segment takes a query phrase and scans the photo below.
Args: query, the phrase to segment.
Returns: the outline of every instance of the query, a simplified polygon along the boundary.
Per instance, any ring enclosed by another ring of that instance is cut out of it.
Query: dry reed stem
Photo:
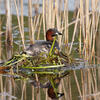
[[[82,96],[82,95],[79,83],[77,77],[76,72],[74,70],[73,72],[75,80],[78,90],[80,96]]]
[[[75,35],[77,28],[78,21],[76,21],[73,34],[71,45],[70,47],[69,54],[71,53],[73,44],[75,37]],[[76,20],[78,20],[79,15],[80,11],[79,9],[78,12]]]
[[[89,15],[88,17],[89,13],[89,0],[86,0],[85,5],[86,6],[85,9],[86,17],[85,24],[86,22],[86,26],[85,35],[86,33],[85,42],[85,59],[88,60],[89,58],[88,59],[89,55],[89,29],[90,31],[89,24]]]
[[[81,70],[81,77],[82,89],[82,100],[85,100],[85,94],[84,81],[84,77],[83,73],[84,75],[84,70]]]
[[[25,80],[22,87],[22,91],[21,100],[25,100],[25,93],[24,95],[26,88],[26,82]]]
[[[59,87],[58,86],[59,93],[62,93],[63,88],[62,85],[63,83],[64,85],[63,78],[60,82]],[[59,100],[62,100],[62,98],[59,98]],[[62,81],[62,82],[61,83],[61,81]]]
[[[7,81],[8,88],[7,86],[8,94],[12,96],[12,87],[11,78],[7,78],[8,83]],[[8,100],[12,100],[13,99],[9,96],[8,95]]]
[[[37,38],[38,41],[40,38],[40,32],[42,23],[43,17],[41,16],[39,25],[38,29]]]
[[[81,23],[80,21],[80,26],[79,39],[79,53],[81,54],[82,45],[81,47],[82,41],[82,34],[81,36],[82,32],[82,31],[81,27],[82,29]]]
[[[0,77],[0,90],[2,94],[3,92],[3,80],[1,75]],[[1,45],[2,47],[1,38],[1,33],[0,35],[0,63],[1,61],[2,52],[1,54],[2,51],[2,49]],[[0,34],[1,32],[1,15],[0,17]],[[1,99],[4,100],[4,97],[2,96],[1,95]]]
[[[51,14],[51,25],[49,26],[54,27],[55,27],[55,23],[56,11],[54,7],[54,3],[53,2],[55,1],[52,0],[51,5],[51,12],[50,10]]]
[[[96,76],[97,72],[96,74],[96,69],[92,69],[92,73],[94,82],[94,91],[92,92],[97,93],[98,91],[98,90],[97,87],[98,89],[97,84],[97,74]],[[97,100],[97,98],[98,97],[94,96],[95,100]]]
[[[68,44],[68,0],[65,0],[64,7],[64,16],[65,24],[65,28],[64,26],[65,32],[64,30],[65,34],[64,32],[65,38],[65,44]]]
[[[65,96],[65,100],[72,100],[71,85],[70,81],[71,83],[70,76],[69,76],[67,77],[65,78],[67,79],[62,79],[63,82],[62,83]],[[66,91],[66,89],[67,89],[67,90]]]
[[[45,100],[50,100],[50,98],[48,96],[47,89],[45,89],[45,95],[46,93],[45,98]]]
[[[13,44],[12,31],[12,21],[11,12],[11,8],[10,3],[11,5],[11,0],[7,0],[5,1],[6,5],[6,16],[7,20],[6,25],[6,45],[8,46],[12,46]]]
[[[59,9],[59,5],[58,0],[55,0],[55,9],[56,21],[56,26],[59,31],[61,31],[62,27],[61,29],[61,18]],[[61,38],[62,37],[58,36],[59,46],[61,46]],[[51,22],[52,24],[52,21]]]
[[[36,88],[38,89],[36,93],[36,100],[41,100],[40,97],[40,88]]]
[[[92,56],[91,54],[91,60],[92,58],[95,54],[95,41],[97,33],[99,22],[99,14],[97,17],[97,22],[95,27],[95,31],[93,37],[93,44],[91,52]],[[100,13],[100,10],[99,11]]]
[[[5,92],[4,91],[3,80],[2,76],[0,76],[0,89],[1,93]],[[1,100],[4,100],[4,96],[2,95],[1,98]]]
[[[88,81],[88,69],[85,69],[83,73],[84,85],[84,92],[85,96],[84,94],[85,100],[86,100],[86,95],[88,92],[88,83],[87,85]],[[84,65],[87,66],[87,65],[88,64]]]
[[[72,95],[71,84],[71,78],[69,76],[69,89],[70,93],[69,91],[70,95],[70,100],[72,100]]]
[[[46,22],[46,29],[50,28],[49,27],[49,23],[48,25],[49,21],[49,17],[48,13],[49,11],[48,0],[46,0],[45,2],[45,6],[46,12],[45,10]],[[50,9],[51,9],[51,8],[50,7]]]
[[[21,27],[24,40],[25,39],[24,36],[24,22],[23,9],[23,0],[20,1],[21,5]]]
[[[89,61],[90,59],[89,59],[91,55],[92,32],[91,34],[88,34],[89,39],[88,39],[88,47],[86,51],[86,46],[87,44],[86,44],[86,36],[84,42],[83,50],[82,53],[84,53],[85,52],[86,53],[84,58],[85,58],[85,60]],[[88,28],[90,29],[91,28],[91,23],[92,21],[90,20]],[[87,55],[89,56],[86,58]],[[88,53],[88,54],[87,53]],[[87,54],[87,55],[86,54]]]
[[[35,33],[34,29],[32,17],[32,0],[28,0],[28,19],[29,27],[29,31],[30,43],[33,44],[34,42],[34,31]]]
[[[61,84],[63,88],[65,100],[68,100],[68,96],[67,98],[68,94],[65,88],[66,88],[64,83],[65,83],[64,79],[62,79],[61,82]],[[67,84],[68,80],[66,80],[66,87],[68,84],[68,82]]]
[[[46,29],[50,28],[48,26],[48,22],[49,24],[48,20],[49,16],[48,15],[49,9],[48,11],[49,7],[48,4],[48,0],[46,0],[45,3],[45,13],[46,25]],[[51,8],[50,7],[50,9],[51,9]]]
[[[33,25],[34,27],[34,32],[33,32],[35,35],[35,31],[39,28],[38,27],[41,17],[41,15],[39,15],[35,17]]]
[[[49,0],[48,3],[49,7],[48,12],[48,21],[47,19],[48,28],[51,28],[52,26],[52,0]]]
[[[2,52],[1,54],[2,51],[2,49],[1,45],[2,47],[1,38],[1,33],[0,35],[0,63],[1,61]],[[1,32],[1,15],[0,17],[0,34]]]
[[[91,90],[92,85],[91,87],[92,80],[91,73],[89,69],[87,69],[88,73],[88,84],[87,82],[88,86],[88,94],[91,94],[92,92],[92,88]],[[91,100],[91,97],[87,98]],[[86,95],[85,94],[85,96],[86,96]]]
[[[46,26],[45,14],[46,9],[45,6],[45,0],[43,0],[43,6],[42,10],[43,22],[43,26],[44,36],[44,40],[46,40],[45,36],[46,30],[45,30],[46,28],[45,24]]]
[[[24,50],[25,48],[24,37],[22,31],[21,24],[19,16],[18,8],[16,2],[16,0],[14,0],[15,7],[16,9],[17,17],[19,28],[19,29],[21,36],[23,47]]]
[[[69,27],[74,24],[82,20],[81,19],[81,18],[77,18],[77,19],[69,23],[68,26]],[[83,15],[82,18],[82,19],[83,21],[86,17],[86,15]],[[89,14],[89,17],[92,13],[93,12],[89,12],[88,16]],[[84,30],[83,33],[84,34],[85,34]],[[86,36],[84,35],[83,35],[84,37]],[[83,23],[83,22],[82,21],[82,23]],[[64,28],[63,29],[64,31]]]
[[[85,38],[84,33],[85,35],[84,26],[84,20],[85,16],[84,18],[83,7],[83,0],[80,0],[80,35],[79,39],[80,43],[79,44],[79,50],[81,53],[81,33],[83,30],[83,38]],[[89,16],[91,14],[90,12]]]
[[[34,96],[35,98],[34,93],[34,86],[32,86],[32,100],[34,100]]]

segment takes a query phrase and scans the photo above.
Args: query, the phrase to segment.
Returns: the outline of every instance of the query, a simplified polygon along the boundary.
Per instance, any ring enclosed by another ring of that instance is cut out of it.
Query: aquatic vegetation
[[[69,59],[69,57],[56,49],[56,47],[54,50],[54,46],[56,38],[55,38],[52,44],[49,54],[45,53],[46,52],[41,52],[40,54],[33,56],[26,54],[28,53],[23,52],[20,54],[15,55],[9,60],[2,65],[2,68],[3,66],[5,71],[5,68],[8,73],[9,71],[9,69],[13,69],[13,73],[25,78],[29,78],[30,80],[34,80],[30,83],[32,84],[37,87],[39,86],[36,84],[40,83],[41,84],[40,87],[45,88],[43,87],[50,89],[48,88],[52,88],[53,89],[56,96],[57,98],[57,89],[61,79],[62,78],[67,75],[68,75],[70,71],[66,70],[67,66],[71,64],[71,59]],[[60,79],[58,84],[55,81],[56,79]]]

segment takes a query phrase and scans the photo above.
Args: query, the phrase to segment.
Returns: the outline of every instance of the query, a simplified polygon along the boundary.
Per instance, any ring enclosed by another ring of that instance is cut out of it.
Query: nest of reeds
[[[57,54],[57,49],[53,49],[54,43],[56,41],[54,41],[50,50],[49,54],[47,54],[43,53],[43,52],[37,55],[33,56],[31,56],[25,53],[24,52],[20,54],[14,55],[14,57],[2,65],[8,67],[8,68],[12,68],[15,74],[16,73],[24,77],[26,77],[36,80],[36,73],[38,76],[38,80],[41,82],[45,83],[45,81],[48,81],[51,76],[53,79],[57,77],[61,77],[59,78],[63,77],[69,73],[70,72],[66,71],[67,64],[68,66],[71,62],[71,59],[69,57],[62,53],[58,51],[58,52]]]

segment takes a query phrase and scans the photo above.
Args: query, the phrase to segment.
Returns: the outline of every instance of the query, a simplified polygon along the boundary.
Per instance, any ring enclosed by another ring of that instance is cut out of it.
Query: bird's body
[[[29,55],[34,56],[39,54],[43,52],[48,54],[51,48],[52,44],[52,42],[50,41],[45,41],[42,40],[38,41],[34,44],[30,45],[26,50],[26,53]],[[59,50],[60,49],[58,44],[57,41],[55,41],[54,48],[57,48]]]
[[[49,29],[48,31],[47,29],[46,36],[46,42],[45,40],[41,40],[37,41],[33,44],[31,45],[25,50],[26,54],[33,56],[39,55],[39,54],[43,52],[43,53],[47,53],[48,54],[52,45],[54,39],[53,38],[53,37],[59,35],[63,35],[56,29]],[[53,49],[56,48],[59,50],[60,49],[59,46],[58,42],[56,40],[53,48]]]

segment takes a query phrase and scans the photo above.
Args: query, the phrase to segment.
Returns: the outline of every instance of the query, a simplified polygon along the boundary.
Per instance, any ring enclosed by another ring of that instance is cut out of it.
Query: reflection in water
[[[38,54],[37,58],[35,54],[35,56],[30,56],[23,52],[24,53],[18,54],[20,55],[15,55],[14,57],[10,59],[6,62],[2,64],[0,68],[1,74],[7,74],[5,73],[12,75],[12,78],[13,76],[15,80],[16,78],[21,80],[23,77],[23,79],[27,79],[27,78],[32,81],[29,82],[35,87],[38,88],[47,88],[48,90],[47,92],[49,97],[53,98],[51,99],[56,99],[61,97],[65,94],[63,93],[61,93],[57,92],[57,89],[60,83],[60,80],[65,77],[65,76],[69,74],[69,71],[66,70],[68,64],[70,66],[68,61],[69,59],[67,58],[66,60],[64,54],[61,53],[60,55],[52,55],[52,57],[48,57],[44,58],[46,57],[40,55],[40,57]],[[9,87],[13,85],[11,85],[11,81],[8,82],[9,86],[8,90],[10,90],[8,91],[12,90],[12,87]],[[9,76],[8,74],[7,77]],[[37,62],[38,60],[38,64]],[[17,74],[17,78],[16,76]],[[56,65],[57,64],[59,65]]]
[[[64,98],[64,97],[67,98],[66,96],[71,94],[66,94],[66,92],[62,91],[58,92],[57,88],[58,90],[59,85],[64,85],[63,90],[66,89],[67,91],[67,93],[71,93],[70,90],[69,85],[71,85],[71,84],[68,83],[70,82],[65,80],[64,84],[63,82],[62,84],[62,80],[64,80],[68,74],[69,77],[71,71],[72,74],[72,70],[75,70],[76,72],[74,72],[75,81],[71,86],[75,88],[76,87],[75,83],[76,82],[78,89],[79,89],[79,86],[77,85],[81,85],[78,82],[76,73],[77,71],[78,69],[80,73],[81,71],[81,75],[79,74],[78,73],[78,77],[82,77],[83,80],[82,81],[83,83],[82,88],[83,86],[82,91],[84,91],[85,87],[89,84],[86,84],[87,79],[87,75],[88,76],[88,82],[90,82],[91,81],[89,77],[88,75],[89,75],[91,75],[91,71],[93,71],[92,67],[93,68],[97,67],[95,66],[97,65],[89,65],[87,61],[77,58],[79,59],[74,59],[72,64],[67,64],[67,68],[66,66],[62,67],[54,68],[45,69],[46,74],[38,74],[34,73],[35,71],[39,71],[43,72],[45,70],[43,69],[37,69],[37,70],[29,68],[22,68],[23,63],[18,63],[20,67],[17,69],[16,65],[14,61],[11,59],[8,61],[11,61],[12,60],[12,64],[11,66],[5,67],[4,66],[0,67],[0,73],[4,76],[6,76],[6,78],[3,77],[3,81],[0,82],[4,85],[3,86],[1,89],[2,90],[0,95],[2,95],[2,100],[6,100],[3,98],[9,97],[10,99],[14,99],[18,98],[16,99],[21,100],[19,99],[23,97],[23,100],[29,100],[33,99],[32,98],[33,93],[36,97],[37,98],[43,98],[40,100],[45,100],[45,98],[44,93],[45,95],[44,89],[47,89],[46,94],[48,94],[48,96],[55,99],[56,98],[60,97]],[[36,87],[34,88],[34,92],[29,91],[32,89],[33,89],[32,86]],[[81,95],[81,91],[79,90],[80,96],[80,98],[84,98]],[[25,95],[26,91],[27,93],[25,97],[29,99],[25,99],[24,95]],[[43,93],[43,97],[37,94],[42,94]],[[54,73],[51,73],[47,74],[48,71]],[[11,63],[7,63],[6,61],[6,64],[10,65]],[[68,85],[68,91],[66,88],[67,86],[65,85]],[[63,73],[57,73],[61,71]],[[42,89],[43,92],[39,92]],[[17,61],[20,57],[15,60]],[[14,60],[16,59],[13,56]],[[27,65],[27,61],[25,64]],[[28,82],[26,81],[24,80],[28,80]],[[14,93],[11,91],[15,91]],[[75,92],[75,94],[79,91]],[[93,72],[94,73],[93,75],[95,75],[95,73]],[[92,83],[93,84],[92,82],[90,85],[90,87]],[[13,65],[13,67],[11,67],[12,65]],[[74,80],[73,78],[72,82]],[[87,97],[88,98],[89,94]],[[88,69],[89,67],[90,69]],[[65,100],[67,99],[63,99]],[[53,72],[54,71],[56,72]],[[37,78],[36,76],[37,75]],[[80,83],[80,80],[79,81]],[[78,94],[77,95],[78,97]],[[13,64],[14,63],[14,65]]]

